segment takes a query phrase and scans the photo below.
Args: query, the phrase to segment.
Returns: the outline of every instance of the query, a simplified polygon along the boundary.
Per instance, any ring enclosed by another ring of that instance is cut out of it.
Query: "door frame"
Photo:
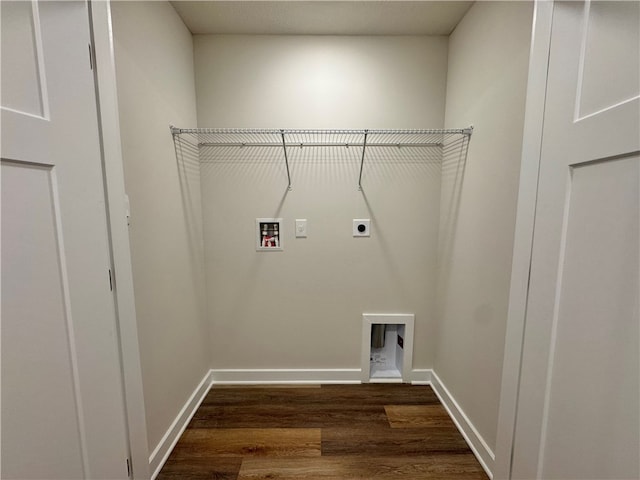
[[[499,480],[511,478],[512,456],[513,452],[523,348],[530,275],[538,186],[538,180],[541,154],[551,35],[554,1],[546,0],[535,0],[524,122],[520,180],[518,197],[510,289],[498,420],[496,454],[493,478]]]
[[[110,0],[88,0],[90,16],[89,20],[93,50],[94,71],[96,87],[96,97],[103,163],[109,237],[113,271],[115,308],[117,317],[128,436],[130,446],[132,479],[150,479],[149,451],[139,345],[127,216],[128,210],[126,198],[119,118],[114,49]]]

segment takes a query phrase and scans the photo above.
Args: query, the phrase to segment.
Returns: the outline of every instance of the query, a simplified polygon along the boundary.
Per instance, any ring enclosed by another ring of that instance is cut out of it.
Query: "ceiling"
[[[367,0],[336,1],[326,0],[307,1],[301,0],[275,1],[264,0],[256,1],[226,1],[214,0],[210,1],[171,1],[173,6],[193,34],[297,34],[320,35],[449,35],[470,7],[473,1],[437,1]]]

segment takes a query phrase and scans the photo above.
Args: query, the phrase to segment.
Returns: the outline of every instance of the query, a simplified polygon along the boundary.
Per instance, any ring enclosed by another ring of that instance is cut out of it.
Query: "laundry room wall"
[[[130,237],[134,287],[149,448],[152,453],[196,387],[210,368],[208,329],[205,317],[204,266],[198,161],[191,158],[179,165],[176,160],[169,124],[195,124],[196,118],[192,36],[169,2],[111,2],[125,183],[131,206]]]
[[[276,369],[359,370],[363,313],[416,313],[414,368],[432,368],[434,357],[434,317],[441,174],[439,157],[423,149],[367,150],[362,179],[363,191],[358,190],[361,148],[290,148],[292,191],[288,191],[284,158],[279,148],[234,148],[204,150],[201,172],[210,342],[213,369],[226,369],[227,378],[240,378],[247,370]],[[195,35],[194,39],[198,127],[358,129],[442,128],[444,123],[448,37],[406,36],[371,37],[353,36],[295,36]],[[283,252],[256,252],[255,218],[283,217]],[[352,237],[352,219],[371,218],[371,238]],[[308,219],[308,238],[294,238],[294,221],[298,218]],[[347,373],[348,378],[359,379],[358,373]]]
[[[438,325],[436,347],[435,371],[491,451],[495,449],[514,236],[519,179],[533,6],[532,2],[476,2],[450,35],[445,126],[471,123],[475,126],[465,163],[456,155],[445,155],[443,168],[437,309]]]

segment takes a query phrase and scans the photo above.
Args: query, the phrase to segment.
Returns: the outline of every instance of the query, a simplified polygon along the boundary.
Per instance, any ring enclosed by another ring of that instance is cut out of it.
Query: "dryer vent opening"
[[[413,331],[414,314],[364,314],[363,319],[362,382],[411,382]]]

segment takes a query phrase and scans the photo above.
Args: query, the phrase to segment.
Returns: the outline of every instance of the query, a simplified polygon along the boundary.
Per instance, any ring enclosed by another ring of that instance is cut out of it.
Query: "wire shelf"
[[[334,129],[321,130],[317,129],[245,129],[223,128],[177,128],[171,125],[170,129],[175,141],[184,136],[190,136],[198,150],[205,148],[234,147],[268,147],[282,149],[288,178],[288,188],[291,189],[291,179],[287,149],[295,147],[301,148],[310,147],[353,147],[362,149],[358,187],[362,188],[362,174],[367,148],[401,148],[406,147],[441,148],[452,140],[464,137],[468,140],[472,136],[473,126],[462,129],[406,129],[402,130],[366,129],[348,129],[344,130]]]

